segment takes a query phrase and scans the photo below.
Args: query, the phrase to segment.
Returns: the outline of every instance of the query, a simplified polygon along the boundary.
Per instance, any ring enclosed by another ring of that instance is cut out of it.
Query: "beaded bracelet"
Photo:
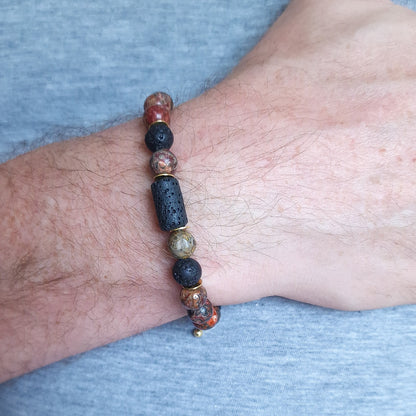
[[[202,271],[200,264],[190,257],[194,252],[196,245],[196,241],[186,227],[188,220],[179,183],[173,174],[177,166],[177,159],[170,149],[174,140],[173,134],[169,127],[170,119],[170,112],[173,108],[173,102],[170,96],[163,92],[156,92],[145,99],[144,106],[144,115],[143,119],[147,129],[145,140],[146,145],[153,154],[150,160],[150,167],[156,175],[151,187],[157,217],[162,231],[170,231],[168,247],[173,256],[177,259],[172,270],[173,277],[182,287],[180,295],[180,299],[185,308],[194,326],[193,335],[197,337],[202,336],[204,330],[212,329],[220,319],[220,306],[215,306],[209,301],[206,290],[202,285],[201,275]]]

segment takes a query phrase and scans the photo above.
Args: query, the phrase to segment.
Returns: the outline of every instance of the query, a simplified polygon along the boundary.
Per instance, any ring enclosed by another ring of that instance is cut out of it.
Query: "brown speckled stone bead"
[[[185,308],[189,310],[196,310],[202,307],[206,303],[207,299],[207,292],[205,288],[201,284],[201,286],[194,288],[182,288],[180,295],[180,299]]]
[[[144,110],[145,112],[148,108],[156,105],[163,106],[167,107],[168,111],[173,109],[173,102],[171,97],[167,94],[163,92],[156,92],[147,97],[144,103]]]
[[[220,318],[220,307],[216,306],[213,306],[211,302],[207,299],[204,305],[200,308],[196,310],[188,310],[188,315],[196,328],[203,330],[207,330],[212,328],[219,322]]]
[[[168,108],[164,106],[155,105],[150,107],[145,111],[143,118],[145,124],[148,129],[152,123],[158,122],[164,122],[169,125],[170,121],[170,112]]]
[[[190,232],[185,229],[180,229],[178,230],[172,231],[169,237],[168,243],[168,247],[170,251],[174,257],[183,259],[190,257],[194,253],[196,246],[196,242],[193,236]]]
[[[177,166],[177,159],[173,153],[166,149],[162,149],[153,153],[150,162],[150,166],[154,173],[159,174],[165,173],[170,174],[174,172]]]

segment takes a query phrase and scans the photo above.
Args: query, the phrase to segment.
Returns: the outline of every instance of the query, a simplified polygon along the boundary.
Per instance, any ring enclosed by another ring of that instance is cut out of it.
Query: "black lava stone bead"
[[[179,259],[176,261],[172,271],[173,271],[173,277],[178,283],[184,287],[193,287],[197,285],[200,279],[202,274],[202,270],[200,264],[195,260],[191,258],[184,259]]]
[[[179,183],[176,178],[168,176],[160,178],[154,182],[151,186],[152,193],[156,211],[160,226],[163,231],[170,231],[176,228],[182,227],[187,224],[187,216]]]
[[[174,139],[173,133],[172,132],[167,124],[163,122],[156,122],[150,126],[145,136],[145,141],[146,145],[150,151],[155,152],[162,149],[168,149],[172,146]]]

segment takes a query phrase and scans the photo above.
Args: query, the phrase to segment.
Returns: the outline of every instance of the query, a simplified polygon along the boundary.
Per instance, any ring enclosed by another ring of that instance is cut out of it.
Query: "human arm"
[[[202,96],[177,108],[171,120],[176,140],[172,149],[179,159],[178,170],[192,231],[198,242],[196,257],[203,266],[204,283],[214,304],[237,303],[275,294],[340,309],[362,309],[414,302],[414,183],[414,77],[412,16],[383,2],[367,2],[367,13],[361,1],[331,8],[324,1],[311,6],[294,2],[267,35],[226,80]],[[89,137],[50,145],[2,165],[2,227],[1,266],[1,373],[5,379],[56,360],[147,329],[184,315],[177,298],[179,289],[170,277],[171,260],[165,253],[166,236],[157,229],[149,190],[151,175],[147,167],[149,154],[142,141],[145,132],[139,119]],[[388,42],[379,38],[389,26]],[[340,19],[325,19],[324,11]],[[333,22],[334,27],[322,27],[322,22]],[[400,28],[393,22],[400,15]]]

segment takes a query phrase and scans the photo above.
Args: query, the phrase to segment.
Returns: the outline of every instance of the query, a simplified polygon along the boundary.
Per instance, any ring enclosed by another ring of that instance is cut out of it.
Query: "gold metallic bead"
[[[194,290],[195,290],[201,287],[202,285],[202,280],[201,278],[198,282],[198,284],[192,287],[186,288],[186,289],[191,291]]]
[[[189,227],[187,226],[184,226],[180,227],[170,230],[171,233],[176,231],[185,230]]]
[[[202,336],[203,335],[203,331],[197,328],[194,328],[192,333],[194,337],[197,337],[198,338]]]
[[[155,121],[151,123],[148,127],[149,130],[151,126],[157,123],[165,123],[168,127],[168,123],[166,121],[162,120],[155,120]]]
[[[172,177],[174,178],[175,176],[171,174],[163,173],[164,174],[159,174],[153,177],[155,178],[152,179],[156,180],[163,177]]]

